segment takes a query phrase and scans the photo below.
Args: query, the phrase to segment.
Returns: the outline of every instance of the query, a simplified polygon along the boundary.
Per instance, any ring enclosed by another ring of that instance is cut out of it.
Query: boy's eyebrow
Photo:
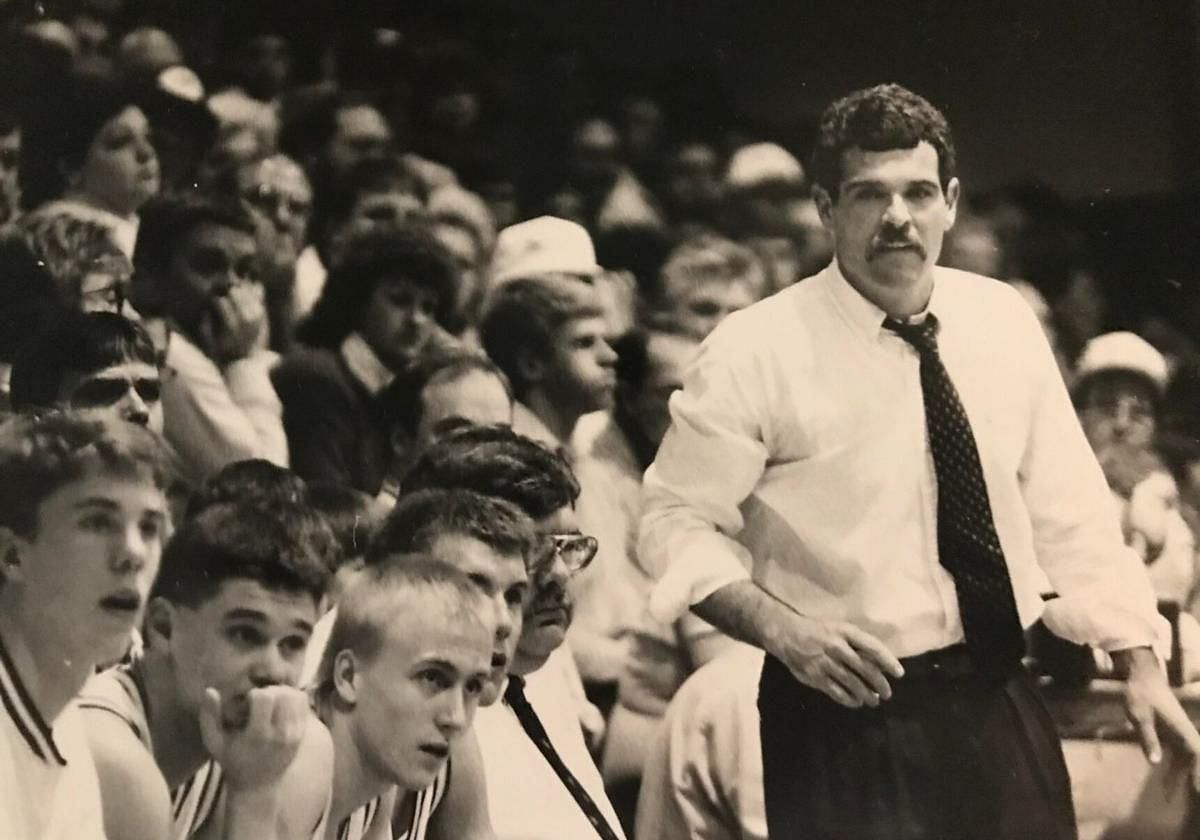
[[[418,661],[418,667],[422,668],[429,667],[434,667],[448,672],[453,675],[457,676],[459,672],[457,667],[450,661],[436,656],[432,656]]]
[[[248,620],[260,622],[266,622],[269,618],[261,611],[248,608],[234,608],[227,612],[224,617],[225,620]]]
[[[120,508],[120,504],[109,498],[101,496],[94,496],[92,497],[87,497],[76,502],[73,506],[74,509],[78,509],[98,507],[110,510],[116,510]]]
[[[268,615],[262,611],[244,607],[240,607],[232,609],[225,614],[223,618],[226,621],[245,620],[263,623],[267,623],[271,620]],[[298,619],[293,622],[293,627],[304,631],[310,633],[312,632],[312,624],[302,619]]]

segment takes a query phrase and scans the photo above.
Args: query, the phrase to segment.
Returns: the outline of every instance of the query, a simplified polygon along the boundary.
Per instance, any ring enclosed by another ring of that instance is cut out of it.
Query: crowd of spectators
[[[138,584],[105,609],[144,617],[132,646],[71,637],[85,664],[116,665],[79,688],[109,837],[252,836],[257,792],[273,790],[268,817],[289,837],[588,837],[680,838],[707,819],[724,831],[692,836],[765,837],[752,694],[758,654],[690,614],[668,627],[647,612],[652,580],[636,560],[641,478],[670,422],[668,402],[709,332],[726,316],[813,274],[832,258],[800,144],[736,123],[733,113],[699,122],[666,92],[594,81],[557,53],[544,80],[490,60],[489,46],[447,30],[351,27],[318,38],[273,3],[254,13],[163,12],[144,2],[0,3],[4,42],[0,118],[0,396],[8,422],[0,447],[5,543],[35,546],[61,490],[98,477],[138,489],[162,532],[138,538]],[[965,197],[942,262],[1014,284],[1038,314],[1113,493],[1114,511],[1177,621],[1180,679],[1200,678],[1196,538],[1200,531],[1200,344],[1175,312],[1118,331],[1085,234],[1067,204],[1039,186]],[[319,727],[258,750],[232,732],[252,719],[302,720],[308,708],[281,689],[308,684]],[[0,673],[28,681],[41,628],[6,617],[0,625]],[[29,582],[6,557],[0,575],[0,605],[25,618],[68,609]],[[68,818],[51,810],[24,814],[28,827]],[[13,508],[25,474],[36,478],[20,511]],[[131,441],[124,422],[150,430]],[[101,818],[83,802],[74,817]]]

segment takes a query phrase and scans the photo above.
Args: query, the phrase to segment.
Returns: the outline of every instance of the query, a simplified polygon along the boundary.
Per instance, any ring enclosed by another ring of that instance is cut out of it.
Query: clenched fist
[[[262,790],[277,784],[296,756],[312,714],[306,694],[297,689],[285,685],[251,689],[246,696],[244,708],[232,715],[223,706],[220,694],[213,688],[206,689],[199,716],[202,738],[209,753],[220,766],[231,788],[242,790]]]

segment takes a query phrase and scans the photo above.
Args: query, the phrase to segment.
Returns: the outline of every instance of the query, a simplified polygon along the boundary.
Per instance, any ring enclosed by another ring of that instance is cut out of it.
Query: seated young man
[[[484,349],[511,380],[516,400],[513,424],[515,430],[564,453],[572,461],[576,454],[571,448],[572,436],[580,417],[612,407],[616,385],[615,366],[617,358],[608,341],[606,321],[597,288],[578,278],[553,275],[513,279],[497,289],[488,305],[480,330]],[[572,635],[572,649],[584,679],[609,697],[615,695],[615,684],[622,664],[620,653],[614,654],[606,620],[584,621]],[[572,583],[575,597],[587,607],[600,597],[607,569],[598,565]],[[588,609],[589,616],[600,617],[602,609]]]
[[[464,490],[433,490],[405,495],[370,545],[361,576],[378,567],[407,565],[416,552],[461,571],[485,599],[488,623],[494,627],[479,702],[486,705],[498,700],[519,637],[526,594],[526,558],[535,537],[530,519],[510,502]],[[428,835],[466,839],[490,837],[483,779],[475,774],[479,761],[470,744],[466,756],[455,746],[453,776],[467,780],[457,788],[469,796],[455,812],[456,819],[448,833]],[[422,791],[395,781],[407,790],[385,814],[393,818],[396,835],[411,840],[422,840],[429,829],[431,818],[445,794],[452,769],[448,763]],[[333,824],[348,826],[348,834],[338,840],[353,840],[373,824],[377,785],[364,787],[339,769],[334,782],[331,816]],[[353,716],[356,711],[320,703],[321,718],[331,725],[339,766],[365,761],[364,751],[372,748],[359,737],[349,737],[361,727],[333,724],[335,712]],[[333,632],[325,652],[309,651],[322,657],[315,681],[319,697],[328,696],[329,662],[339,644]],[[335,629],[341,619],[340,605],[333,621]],[[378,728],[378,723],[365,722],[361,725]]]
[[[509,379],[516,401],[513,424],[517,431],[553,448],[566,448],[580,416],[611,407],[616,384],[614,369],[617,357],[609,344],[603,306],[596,288],[584,280],[556,274],[512,279],[495,290],[488,303],[479,329],[484,350]]]
[[[159,434],[163,433],[162,386],[156,349],[149,335],[140,324],[111,312],[95,312],[66,317],[50,326],[19,354],[13,366],[10,394],[14,410],[25,412],[57,407],[72,410],[84,417],[111,417],[145,426]]]
[[[104,796],[104,827],[109,840],[136,838],[266,838],[310,840],[324,818],[332,768],[330,735],[311,713],[306,695],[295,687],[329,574],[324,551],[308,522],[317,515],[302,506],[281,501],[274,504],[215,503],[186,521],[166,548],[144,621],[145,652],[131,663],[96,675],[80,697]]]
[[[169,481],[165,450],[156,436],[133,424],[83,419],[67,413],[38,418],[14,417],[0,426],[0,838],[103,838],[100,790],[81,715],[71,702],[99,663],[118,658],[127,645],[156,574],[169,525],[165,489]]]
[[[656,325],[669,326],[698,341],[704,339],[727,315],[750,305],[763,297],[767,290],[767,275],[763,265],[752,250],[731,240],[712,234],[702,234],[682,243],[670,254],[649,294],[647,320]]]
[[[135,257],[134,303],[166,340],[163,404],[166,437],[178,453],[193,480],[203,480],[230,462],[261,457],[284,466],[288,463],[287,441],[282,422],[282,407],[268,374],[279,357],[269,350],[263,288],[259,279],[259,257],[253,222],[238,208],[195,197],[155,201],[143,210]]]
[[[408,375],[396,379],[380,396],[380,410],[390,431],[393,466],[391,473],[384,481],[380,496],[381,501],[394,504],[401,489],[399,480],[419,453],[436,440],[459,428],[470,425],[512,425],[514,402],[508,379],[496,365],[484,356],[463,350],[438,353],[421,363]]]
[[[506,685],[505,701],[481,710],[474,725],[480,755],[455,752],[456,771],[444,807],[436,813],[429,833],[432,838],[455,837],[460,812],[486,796],[491,823],[499,837],[548,838],[622,838],[620,826],[583,737],[581,725],[603,725],[585,718],[586,701],[565,638],[572,619],[573,602],[567,585],[572,575],[588,564],[596,553],[596,540],[580,533],[573,506],[580,489],[565,461],[545,447],[504,427],[463,428],[431,446],[404,479],[409,493],[428,488],[464,488],[511,500],[533,519],[540,539],[531,560],[530,577],[534,590],[528,601],[510,673],[517,676]],[[471,758],[483,764],[472,769]]]
[[[314,692],[314,706],[331,733],[336,754],[330,816],[325,836],[329,840],[391,840],[393,824],[406,827],[405,840],[420,840],[432,809],[444,791],[451,747],[468,730],[492,668],[495,612],[485,593],[462,571],[422,555],[395,555],[366,567],[357,581],[343,594]]]

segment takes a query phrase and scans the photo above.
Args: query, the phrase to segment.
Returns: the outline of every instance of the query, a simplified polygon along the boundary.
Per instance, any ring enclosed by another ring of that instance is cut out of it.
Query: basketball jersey
[[[444,797],[450,778],[450,763],[448,760],[432,783],[424,789],[417,792],[411,819],[406,827],[395,835],[395,840],[425,840],[431,818]],[[339,824],[337,840],[362,840],[375,818],[381,803],[381,798],[376,798],[352,813]]]
[[[147,702],[138,676],[137,661],[106,670],[89,679],[78,699],[78,706],[83,709],[101,710],[113,714],[126,723],[149,752],[153,755],[153,747],[147,715]],[[220,766],[210,760],[183,783],[170,792],[172,808],[172,827],[171,840],[190,840],[205,827],[223,799],[224,787]]]

